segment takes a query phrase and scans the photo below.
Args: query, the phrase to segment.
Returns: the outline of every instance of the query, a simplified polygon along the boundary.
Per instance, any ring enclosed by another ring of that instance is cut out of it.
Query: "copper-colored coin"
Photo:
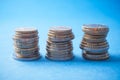
[[[82,54],[85,59],[92,60],[105,60],[109,58],[109,54],[108,53],[96,55],[97,54],[90,54],[84,53]]]
[[[98,24],[84,24],[82,29],[86,34],[95,35],[106,35],[108,33],[109,29],[106,25]]]
[[[34,32],[36,33],[29,33],[25,34],[24,32],[24,34],[22,33],[18,34],[20,33],[16,33],[15,36],[15,37],[20,38],[30,38],[37,37],[38,36],[38,32]]]
[[[92,48],[100,48],[109,47],[108,42],[107,41],[98,43],[89,43],[85,41],[82,41],[81,44],[81,46]]]
[[[35,60],[40,58],[41,57],[39,53],[37,53],[31,56],[25,56],[18,54],[20,53],[15,53],[14,55],[13,53],[13,58],[17,60]]]

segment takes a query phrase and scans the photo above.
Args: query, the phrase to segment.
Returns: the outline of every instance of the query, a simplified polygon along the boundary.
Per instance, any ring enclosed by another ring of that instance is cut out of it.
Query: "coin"
[[[22,34],[27,33],[25,34],[29,33],[33,33],[36,32],[34,33],[38,32],[38,30],[34,28],[26,27],[20,27],[22,28],[18,28],[14,31],[17,33],[21,33]]]
[[[61,56],[54,56],[56,55],[52,56],[49,54],[46,55],[46,58],[50,60],[55,60],[62,61],[71,60],[73,58],[73,54],[71,52],[69,55],[63,56],[59,57]]]
[[[95,52],[97,53],[93,52],[95,53],[89,51],[83,50],[82,49],[82,53],[92,54],[90,55],[94,54],[92,55],[98,55],[108,53],[108,50],[101,52]]]
[[[31,43],[38,42],[39,37],[27,38],[25,38],[13,37],[14,42],[17,43],[24,43],[22,44],[27,43]]]
[[[109,54],[108,53],[102,54],[98,54],[100,55],[96,54],[98,55],[94,54],[90,54],[84,53],[82,55],[85,59],[92,60],[105,60],[109,58]]]
[[[13,58],[17,60],[36,60],[40,58],[41,57],[40,54],[36,54],[31,56],[24,57],[21,55],[15,53],[14,55],[13,53]]]
[[[19,43],[14,43],[14,47],[15,46],[18,48],[24,49],[33,48],[37,46],[38,46],[38,42],[34,42],[36,43],[30,43],[32,44],[26,43],[23,44]]]
[[[83,37],[83,41],[90,42],[102,42],[106,41],[106,38],[100,38],[96,39],[92,38]]]
[[[100,48],[109,47],[108,42],[107,41],[98,43],[99,42],[95,43],[89,43],[85,41],[82,41],[81,44],[83,47],[94,48]]]
[[[38,36],[38,32],[35,32],[31,34],[29,33],[25,34],[17,33],[16,32],[15,37],[24,38],[30,38],[37,37]]]
[[[61,27],[51,27],[49,31],[62,34],[63,33],[67,33],[72,31],[73,30],[69,27],[59,26]]]
[[[50,38],[48,39],[55,42],[64,41],[62,42],[67,41],[69,41],[73,39],[75,37],[72,35],[68,35],[64,36],[57,36],[53,37],[55,36],[51,36],[47,37]]]
[[[92,39],[90,38],[95,39],[106,38],[107,35],[90,35],[85,33],[84,36],[85,38],[89,38]]]
[[[106,25],[98,24],[85,24],[82,26],[82,30],[87,34],[94,35],[106,35],[108,33],[109,29]]]

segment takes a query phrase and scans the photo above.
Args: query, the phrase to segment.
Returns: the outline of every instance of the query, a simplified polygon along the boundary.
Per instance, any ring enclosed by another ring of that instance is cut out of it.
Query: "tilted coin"
[[[106,25],[98,24],[84,24],[82,29],[86,34],[95,35],[106,35],[108,33],[109,29]]]

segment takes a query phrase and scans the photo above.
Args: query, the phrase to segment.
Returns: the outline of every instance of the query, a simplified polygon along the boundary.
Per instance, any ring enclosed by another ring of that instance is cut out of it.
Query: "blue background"
[[[0,80],[119,80],[120,78],[120,41],[119,37],[120,31],[120,11],[119,0],[0,0]],[[82,39],[83,33],[80,27],[84,24],[88,24],[91,23],[97,23],[109,25],[110,31],[107,38],[110,45],[109,53],[110,55],[110,59],[105,61],[92,61],[84,60],[81,55],[81,49],[79,49],[79,45]],[[62,62],[50,61],[44,58],[46,52],[45,48],[46,46],[47,34],[50,27],[52,27],[53,26],[67,26],[72,27],[75,38],[73,41],[74,50],[73,50],[75,57],[73,60],[69,61]],[[13,38],[15,28],[20,27],[26,27],[24,26],[31,27],[36,27],[39,31],[40,40],[39,38],[40,51],[42,58],[36,61],[17,61],[12,58],[12,54],[14,53],[13,47],[13,43],[12,36]]]

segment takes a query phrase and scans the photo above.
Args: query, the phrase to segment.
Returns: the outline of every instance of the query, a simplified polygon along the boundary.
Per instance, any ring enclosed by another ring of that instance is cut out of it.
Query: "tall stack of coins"
[[[48,33],[48,38],[46,48],[47,52],[46,57],[47,58],[51,60],[69,60],[73,58],[73,56],[72,49],[73,51],[72,41],[70,40],[74,39],[74,36],[72,32],[72,29],[67,27],[54,27],[50,28],[50,29]]]
[[[40,57],[39,50],[38,41],[39,43],[38,39],[39,40],[38,34],[38,30],[34,28],[18,28],[15,30],[15,34],[13,38],[14,42],[14,47],[15,51],[14,58],[20,60],[34,60],[39,58]]]
[[[109,28],[105,25],[97,24],[87,24],[83,25],[82,29],[85,34],[84,33],[83,39],[81,43],[80,47],[82,50],[83,54],[82,54],[85,59],[94,60],[104,60],[109,58],[108,49],[109,49],[109,45],[106,39],[107,33],[109,32]]]

